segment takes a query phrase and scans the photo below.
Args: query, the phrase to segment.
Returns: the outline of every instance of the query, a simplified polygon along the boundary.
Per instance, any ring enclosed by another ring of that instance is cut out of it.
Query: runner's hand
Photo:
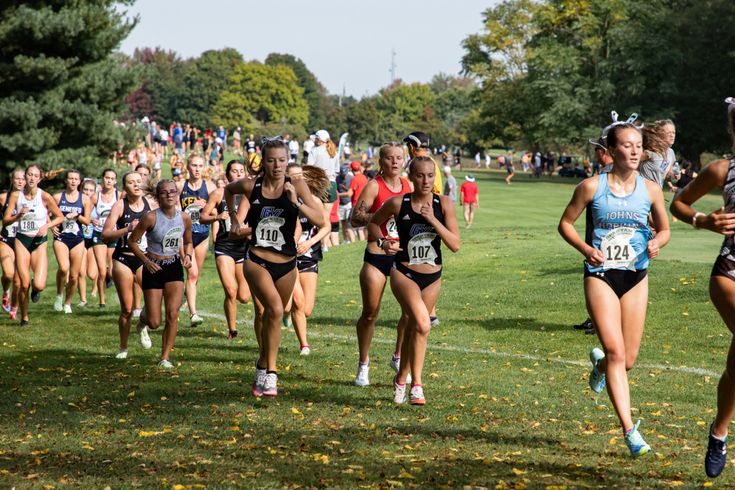
[[[650,259],[656,258],[659,255],[660,251],[660,247],[657,240],[655,238],[648,241],[647,250],[648,255]]]
[[[61,231],[59,226],[56,226],[51,229],[54,236],[54,237],[58,237],[61,235]]]
[[[420,212],[421,216],[428,222],[426,223],[432,224],[436,219],[433,212],[433,208],[430,204],[424,203],[421,207]]]
[[[229,213],[226,211],[223,212],[223,213],[218,216],[218,219],[225,221],[229,219]]]
[[[295,188],[291,182],[286,182],[284,185],[284,191],[286,192],[289,199],[295,206],[298,206],[298,196]]]
[[[585,258],[587,263],[595,267],[602,265],[604,262],[605,257],[601,250],[590,247],[589,246],[589,250],[585,254]]]
[[[39,228],[39,229],[36,235],[36,237],[42,237],[47,235],[48,229],[49,228],[48,223],[43,225]]]
[[[29,208],[27,206],[23,206],[16,214],[19,216],[22,216],[28,213],[29,212]]]
[[[185,269],[190,269],[192,266],[192,264],[190,256],[187,254],[185,254],[182,258],[182,264]]]
[[[159,265],[152,261],[148,260],[145,264],[146,268],[147,269],[149,273],[154,274],[160,271],[162,269]]]
[[[701,224],[698,220],[698,224],[700,228],[705,228],[724,235],[731,235],[735,234],[735,213],[724,213],[724,207],[721,207],[703,218],[701,218]]]
[[[402,250],[398,241],[390,240],[386,240],[383,244],[382,248],[385,253],[391,256],[397,253]]]
[[[311,246],[308,242],[308,240],[301,242],[297,245],[297,254],[298,256],[302,255],[308,251],[311,247]]]
[[[204,208],[205,205],[206,207],[207,201],[202,199],[199,199],[194,202],[195,205],[201,207],[199,208]]]

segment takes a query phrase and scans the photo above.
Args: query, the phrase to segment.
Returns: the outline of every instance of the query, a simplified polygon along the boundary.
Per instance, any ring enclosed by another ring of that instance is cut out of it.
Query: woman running
[[[85,249],[78,278],[78,287],[80,298],[79,307],[85,307],[87,304],[86,280],[88,276],[92,283],[91,297],[97,297],[98,283],[97,285],[98,269],[93,251],[91,250],[93,246],[94,226],[92,222],[98,218],[96,211],[96,206],[92,206],[90,218],[90,223],[82,226],[82,232],[84,239],[84,245]],[[94,180],[90,179],[85,179],[82,186],[82,192],[91,203],[96,195],[96,184]]]
[[[634,424],[632,420],[627,372],[633,367],[639,351],[644,326],[648,295],[647,269],[650,260],[658,256],[660,248],[668,243],[670,232],[661,187],[637,174],[640,156],[643,152],[641,130],[631,123],[619,123],[610,129],[607,136],[608,150],[613,159],[612,170],[587,179],[578,185],[570,202],[563,214],[558,229],[563,238],[585,257],[584,285],[587,308],[603,347],[593,349],[590,355],[593,367],[589,380],[590,387],[596,393],[600,393],[607,383],[607,390],[623,429],[626,443],[632,455],[637,457],[651,450],[638,430],[640,422]],[[582,239],[574,228],[574,224],[589,203],[591,210],[593,230],[588,243]],[[650,215],[658,233],[654,239],[648,223]]]
[[[189,215],[177,209],[179,191],[172,180],[161,180],[156,186],[155,197],[160,207],[144,215],[127,239],[128,247],[144,266],[142,274],[142,286],[144,294],[145,305],[138,322],[138,330],[143,346],[150,344],[148,328],[156,330],[162,322],[162,300],[165,308],[165,325],[162,342],[162,352],[158,367],[169,370],[175,366],[169,361],[178,329],[178,315],[182,300],[184,285],[184,276],[183,269],[191,268],[193,249],[191,227],[192,222]],[[144,235],[147,248],[145,254],[140,248]]]
[[[442,268],[441,241],[453,252],[457,252],[460,246],[459,228],[456,219],[454,204],[449,197],[433,193],[435,178],[435,164],[429,156],[418,156],[411,160],[409,167],[409,178],[413,184],[413,192],[389,198],[372,217],[368,227],[369,234],[377,238],[376,243],[387,255],[394,256],[395,261],[390,273],[391,288],[403,311],[407,313],[408,319],[402,347],[403,358],[399,371],[394,378],[394,402],[401,404],[406,402],[406,384],[410,372],[412,378],[409,396],[411,405],[425,405],[425,399],[422,383],[422,376],[427,340],[431,327],[430,314],[434,308],[440,292]],[[390,239],[383,234],[381,224],[392,218],[396,221],[398,241]]]
[[[262,146],[262,161],[259,170],[249,169],[252,174],[259,175],[256,180],[243,179],[230,184],[224,189],[228,209],[235,209],[235,195],[243,193],[250,206],[246,221],[253,230],[243,271],[254,296],[264,307],[261,337],[260,356],[256,364],[256,376],[252,391],[255,396],[277,396],[277,358],[281,334],[281,325],[285,309],[291,298],[297,274],[296,269],[297,250],[294,236],[300,210],[310,222],[320,226],[324,226],[323,207],[312,195],[304,180],[299,178],[290,179],[286,175],[289,153],[288,146],[279,139],[267,139]],[[230,214],[231,228],[236,235],[241,226],[235,214]]]
[[[187,269],[186,292],[186,298],[190,316],[190,323],[192,327],[203,323],[203,319],[197,314],[197,285],[209,245],[209,225],[200,222],[201,211],[206,204],[210,194],[215,190],[215,184],[203,178],[204,160],[201,156],[192,154],[187,161],[187,167],[189,175],[188,179],[177,184],[179,191],[180,206],[183,211],[190,216],[192,223],[192,236],[194,247],[194,260],[191,267]]]
[[[15,243],[15,268],[20,280],[19,297],[19,307],[21,315],[20,326],[26,326],[29,322],[28,310],[29,298],[35,303],[40,300],[40,294],[45,288],[48,270],[47,247],[47,235],[49,228],[59,225],[64,221],[64,217],[52,196],[38,187],[41,177],[41,169],[36,165],[31,165],[25,171],[25,186],[21,191],[11,191],[3,217],[3,224],[8,227],[17,221],[18,225]],[[31,284],[31,270],[34,278]]]
[[[54,238],[53,247],[58,266],[56,277],[56,297],[53,309],[58,312],[62,311],[66,314],[72,313],[71,303],[74,292],[77,287],[80,271],[82,267],[85,252],[84,237],[82,226],[91,224],[91,217],[92,203],[79,189],[81,182],[81,173],[77,170],[69,170],[66,175],[64,192],[55,194],[54,198],[65,218],[60,227],[53,228]]]
[[[105,223],[114,204],[118,199],[118,192],[116,188],[117,176],[113,169],[105,169],[102,174],[102,188],[93,199],[95,219],[92,220],[94,231],[92,240],[93,244],[92,249],[98,269],[97,274],[97,286],[99,298],[99,308],[106,308],[106,288],[111,286],[112,270],[112,255],[116,244],[114,240],[108,242],[102,241],[101,234]]]
[[[384,289],[394,263],[394,257],[387,254],[377,243],[377,237],[368,234],[368,241],[364,255],[364,262],[360,274],[360,283],[363,307],[361,315],[356,326],[359,350],[359,359],[355,382],[356,386],[369,386],[369,351]],[[379,162],[381,174],[367,183],[358,199],[357,208],[353,209],[352,224],[355,227],[367,226],[375,212],[390,198],[411,192],[410,183],[400,175],[404,165],[404,156],[403,147],[400,143],[392,142],[382,145],[379,151]],[[398,323],[396,347],[390,365],[398,373],[404,330],[408,318],[404,313]],[[382,235],[390,240],[398,240],[395,218],[381,224]]]
[[[118,320],[120,343],[116,359],[126,359],[128,352],[128,340],[134,306],[134,286],[142,284],[142,263],[134,254],[129,245],[129,237],[140,221],[151,209],[144,195],[144,185],[141,175],[135,172],[129,172],[123,175],[122,181],[125,197],[115,203],[105,224],[101,236],[104,241],[116,241],[116,247],[113,253],[113,277],[120,304],[120,314]],[[144,349],[151,349],[151,341],[147,334],[141,333],[141,343]],[[144,254],[147,248],[145,234],[136,245]]]
[[[666,180],[671,178],[672,169],[676,161],[676,157],[675,153],[671,147],[674,144],[676,136],[676,129],[674,123],[669,119],[657,121],[651,125],[647,125],[642,128],[643,136],[643,144],[645,149],[639,169],[640,174],[645,178],[657,183],[662,189]]]
[[[208,201],[201,213],[200,222],[204,224],[217,224],[214,249],[217,271],[225,293],[224,304],[224,309],[228,330],[228,339],[232,340],[238,336],[236,323],[237,317],[237,302],[244,304],[250,301],[251,293],[244,275],[243,268],[247,239],[244,234],[250,230],[241,222],[240,231],[242,238],[233,238],[230,234],[230,215],[224,196],[224,188],[216,188],[209,196]],[[245,178],[245,165],[238,160],[231,160],[226,166],[226,178],[229,183]],[[233,216],[240,207],[242,196],[237,195],[235,199],[236,206]]]
[[[671,205],[671,212],[680,220],[691,224],[696,229],[706,229],[725,236],[721,249],[712,269],[709,286],[709,292],[711,300],[730,332],[735,334],[735,156],[729,160],[718,160],[705,167],[694,180],[675,197]],[[714,420],[709,428],[708,448],[705,458],[705,472],[710,477],[718,477],[726,465],[726,458],[728,427],[735,413],[735,337],[732,337],[724,371],[717,388],[717,410]],[[717,188],[721,189],[725,206],[708,214],[696,211],[691,205]],[[735,149],[735,98],[727,98],[730,135]]]
[[[302,356],[308,356],[312,350],[307,339],[307,319],[313,311],[317,287],[318,271],[318,262],[322,260],[321,240],[330,233],[329,217],[323,205],[324,224],[320,227],[313,225],[303,214],[299,215],[301,227],[301,235],[297,244],[297,263],[298,279],[295,283],[293,295],[293,302],[290,314]],[[303,177],[314,197],[321,203],[327,192],[329,182],[323,170],[313,166],[306,166],[302,169],[300,165],[294,163],[288,165],[287,172],[291,179]]]
[[[17,222],[12,224],[3,226],[0,232],[0,264],[3,273],[2,278],[2,287],[3,291],[2,304],[4,311],[8,313],[13,321],[17,319],[18,297],[18,293],[20,285],[18,276],[15,271],[15,250],[14,252],[15,240],[18,225]],[[11,175],[11,189],[0,197],[0,202],[3,217],[8,207],[10,194],[15,191],[21,191],[25,186],[25,171],[22,169],[15,169]],[[14,208],[11,212],[15,212]]]

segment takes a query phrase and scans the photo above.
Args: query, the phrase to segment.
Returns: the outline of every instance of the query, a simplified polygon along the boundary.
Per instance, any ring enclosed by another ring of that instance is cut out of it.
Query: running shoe
[[[358,363],[357,372],[356,374],[355,385],[363,387],[370,385],[369,378],[369,363],[366,364]]]
[[[602,392],[606,384],[606,374],[599,372],[598,367],[599,362],[605,357],[604,352],[598,348],[591,349],[589,356],[593,367],[589,377],[589,386],[593,392],[598,394]]]
[[[292,322],[290,314],[286,313],[288,314],[284,314],[282,321],[283,326],[287,328],[291,328],[292,324]]]
[[[196,313],[190,316],[190,325],[191,327],[195,327],[203,323],[205,321]]]
[[[63,309],[64,314],[70,314],[72,313],[72,309],[70,304],[64,304]]]
[[[409,397],[411,405],[425,405],[426,401],[424,395],[422,385],[412,385],[410,391]]]
[[[400,366],[400,357],[398,357],[394,355],[393,354],[391,360],[389,364],[391,368],[396,374],[399,372]]]
[[[2,297],[2,306],[3,310],[7,313],[9,313],[11,308],[10,304],[9,295],[8,293],[4,293]]]
[[[260,369],[256,364],[256,372],[255,379],[252,385],[252,394],[255,396],[262,396],[263,394],[266,376],[266,369]]]
[[[397,384],[397,375],[395,375],[393,379],[394,392],[394,396],[393,401],[397,404],[404,404],[406,401],[406,383],[402,384]]]
[[[145,349],[150,349],[152,346],[152,342],[149,335],[148,330],[148,326],[144,325],[139,321],[137,325],[137,330],[139,334],[140,338],[140,342],[141,346]]]
[[[54,307],[54,311],[59,312],[63,311],[63,296],[61,295],[57,295],[54,304],[53,309]]]
[[[436,326],[440,325],[441,321],[440,320],[437,316],[430,316],[430,323],[432,327],[436,327]]]
[[[32,289],[31,296],[31,301],[34,303],[36,303],[40,301],[41,297],[41,291],[35,290],[36,289]]]
[[[104,303],[100,303],[99,306],[100,309],[104,309],[106,308],[106,304]]]
[[[301,346],[300,353],[301,356],[309,356],[311,351],[309,345],[303,345],[305,346]]]
[[[726,464],[727,440],[727,436],[723,441],[713,436],[712,431],[712,427],[710,425],[708,446],[705,458],[705,471],[708,477],[713,478],[719,476]]]
[[[629,449],[632,456],[637,457],[645,454],[651,451],[651,447],[645,442],[638,429],[640,423],[640,419],[625,435],[625,442]]]
[[[116,356],[116,359],[120,359],[122,360],[127,358],[128,354],[128,353],[127,349],[119,349],[119,351]]]
[[[587,318],[585,321],[580,324],[573,325],[573,329],[578,330],[584,330],[593,329],[594,327],[590,318]]]
[[[111,277],[108,277],[106,280],[106,287],[107,289],[111,289],[112,288],[114,283]]]
[[[132,318],[134,319],[138,319],[140,316],[142,312],[142,308],[137,308],[133,310],[132,314]]]
[[[173,369],[174,365],[167,359],[162,359],[158,364],[159,368],[168,370],[169,369]]]
[[[238,334],[237,330],[228,330],[228,340],[232,340],[236,338],[237,338]]]
[[[17,309],[16,307],[12,307],[8,313],[10,317],[12,320],[16,320],[17,318]]]
[[[81,308],[85,308],[87,306],[87,302],[85,301],[80,301],[77,306],[77,307]]]
[[[98,297],[97,296],[97,292],[96,291],[92,291],[91,293],[91,297],[94,298]]]
[[[277,388],[277,380],[278,378],[276,373],[267,373],[265,377],[262,394],[266,396],[277,396],[278,393]]]
[[[20,327],[24,327],[29,325],[29,320],[20,319]]]

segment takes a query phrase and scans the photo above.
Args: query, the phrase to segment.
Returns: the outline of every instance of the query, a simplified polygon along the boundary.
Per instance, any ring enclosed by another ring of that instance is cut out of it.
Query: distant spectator
[[[224,127],[223,126],[219,126],[218,130],[216,132],[216,138],[220,138],[221,142],[222,149],[226,148],[227,144],[227,133]]]
[[[340,168],[340,171],[336,178],[338,201],[338,212],[339,220],[341,225],[343,242],[348,243],[354,242],[354,234],[350,223],[351,217],[352,203],[350,189],[350,185],[353,177],[349,170],[348,166],[345,165]]]
[[[349,189],[352,207],[355,207],[360,194],[369,180],[363,172],[363,168],[360,162],[354,161],[350,164],[350,168],[353,174],[353,177],[349,185]],[[366,231],[365,227],[361,227],[353,229],[359,240],[365,240],[366,236]]]
[[[316,136],[311,134],[304,142],[302,146],[303,150],[303,156],[302,163],[307,163],[309,155],[315,146],[315,142]]]
[[[457,199],[457,184],[456,179],[452,176],[451,171],[451,167],[445,166],[443,169],[443,171],[445,178],[443,193],[443,195],[449,196],[451,200],[456,203]]]
[[[489,153],[490,152],[485,152],[484,156],[485,160],[485,167],[486,169],[490,169],[491,165],[491,157]]]
[[[294,163],[298,161],[299,146],[300,146],[298,141],[295,138],[290,140],[288,144],[290,155],[290,162]]]
[[[465,175],[465,181],[460,188],[461,197],[460,202],[464,208],[464,218],[467,228],[472,226],[474,218],[474,212],[476,208],[479,208],[479,190],[475,182],[475,177],[471,174]]]
[[[241,127],[238,126],[233,132],[233,143],[234,151],[238,153],[241,151]],[[223,181],[225,180],[224,178]]]
[[[454,165],[458,168],[462,167],[461,166],[461,158],[462,154],[461,149],[457,147],[454,153]]]

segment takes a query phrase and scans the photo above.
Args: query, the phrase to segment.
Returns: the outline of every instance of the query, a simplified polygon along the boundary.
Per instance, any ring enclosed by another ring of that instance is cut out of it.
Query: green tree
[[[188,61],[184,66],[180,78],[179,101],[176,107],[175,118],[179,122],[192,124],[201,128],[209,127],[215,125],[211,118],[214,107],[218,100],[220,93],[225,90],[236,66],[243,62],[242,56],[236,49],[230,48],[219,50],[212,50],[206,51],[197,58]]]
[[[44,169],[76,167],[91,173],[100,167],[123,141],[122,133],[113,121],[123,111],[125,95],[135,86],[137,75],[121,57],[112,54],[134,26],[135,21],[126,21],[124,13],[119,12],[119,3],[130,5],[131,1],[79,0],[74,2],[4,2],[0,8],[0,43],[3,54],[0,62],[0,175],[6,180],[12,167],[38,162]]]
[[[215,124],[227,127],[242,126],[245,132],[257,131],[258,128],[270,123],[276,123],[303,126],[308,122],[308,106],[303,97],[303,89],[297,83],[295,74],[291,68],[284,66],[270,66],[254,62],[236,66],[225,90],[220,93],[219,99],[214,108],[212,119]]]
[[[170,124],[176,117],[177,105],[182,102],[181,91],[182,93],[181,75],[185,62],[174,51],[158,48],[149,48],[136,48],[132,56],[133,63],[142,70],[143,76],[139,87],[126,98],[132,116],[137,119],[147,116],[152,119],[163,124]]]

